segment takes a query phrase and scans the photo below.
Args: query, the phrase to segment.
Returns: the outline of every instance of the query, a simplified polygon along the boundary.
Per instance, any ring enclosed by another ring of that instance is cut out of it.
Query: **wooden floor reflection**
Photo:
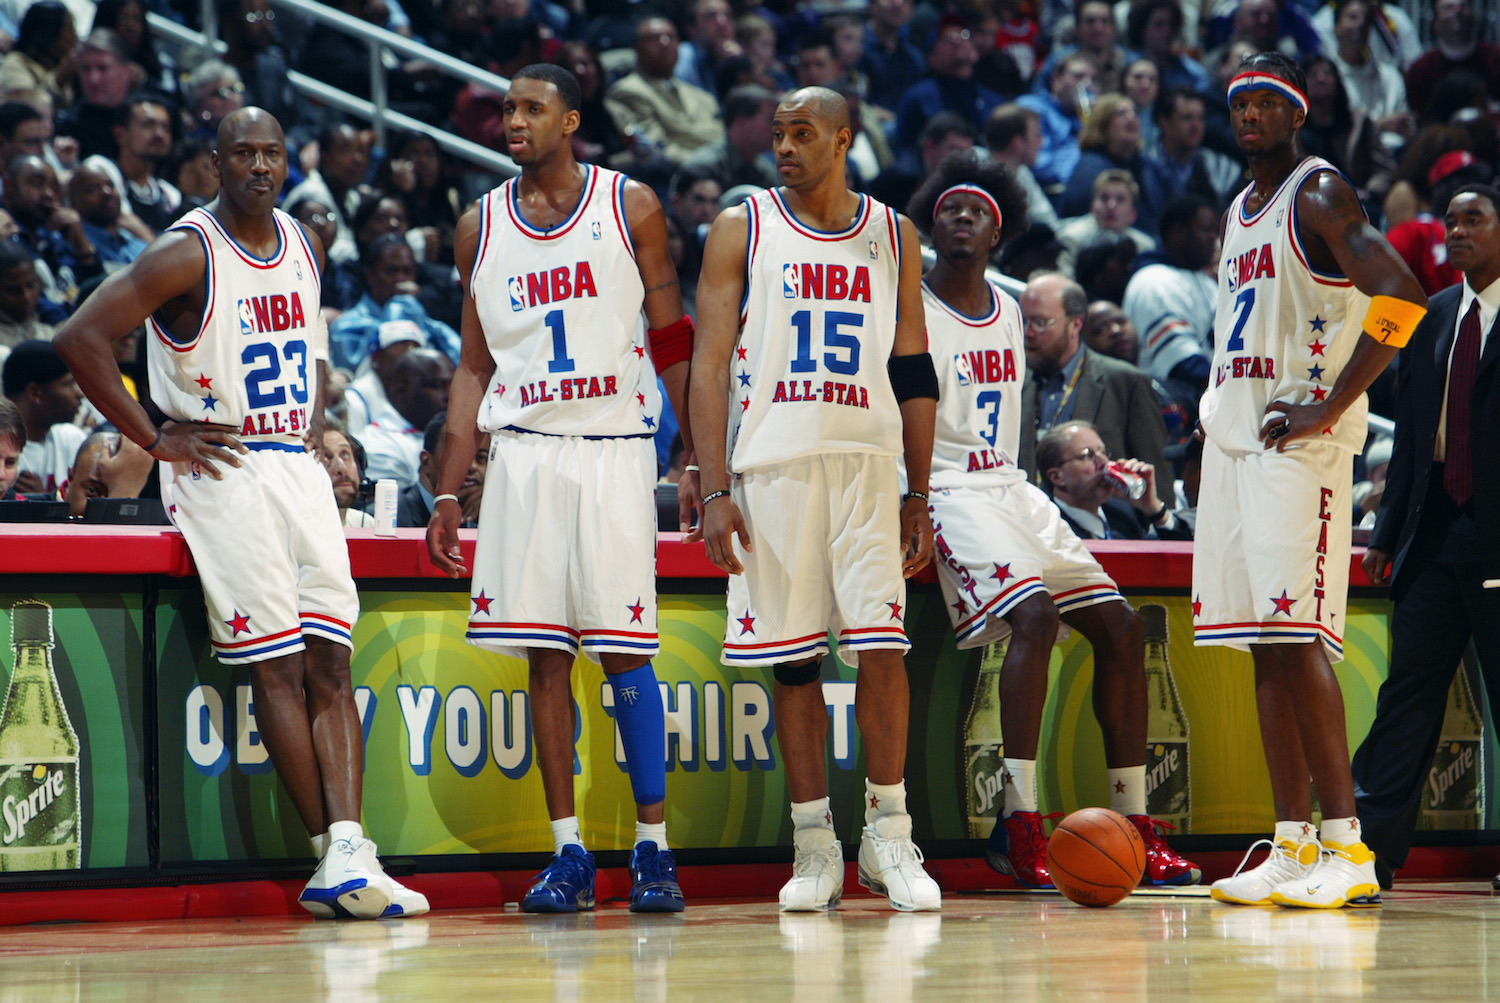
[[[829,915],[780,915],[772,903],[697,903],[680,916],[635,916],[617,906],[578,916],[524,916],[514,911],[444,912],[403,922],[337,923],[285,918],[56,925],[6,929],[0,936],[0,1002],[60,999],[245,1000],[432,1000],[643,1001],[704,1000],[879,1001],[1127,999],[1309,999],[1365,995],[1389,999],[1480,999],[1500,996],[1500,900],[1483,881],[1401,885],[1379,909],[1322,912],[1228,907],[1199,896],[1137,895],[1105,911],[1077,908],[1054,894],[950,895],[941,914],[899,915],[874,898],[853,898]]]

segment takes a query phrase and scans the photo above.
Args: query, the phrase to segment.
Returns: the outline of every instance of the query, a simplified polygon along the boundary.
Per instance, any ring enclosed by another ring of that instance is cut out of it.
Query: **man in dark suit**
[[[442,465],[445,448],[446,411],[440,411],[430,420],[425,428],[417,481],[402,488],[397,497],[396,523],[398,527],[426,527],[433,509],[435,487]],[[470,527],[477,525],[480,498],[487,469],[490,439],[486,433],[478,438],[476,451],[457,496],[463,513],[463,526]]]
[[[1112,464],[1097,429],[1087,421],[1072,421],[1050,431],[1037,446],[1037,462],[1066,523],[1081,539],[1192,539],[1191,530],[1158,495],[1154,467],[1138,459],[1121,459]],[[1117,479],[1111,477],[1111,465],[1144,481],[1144,490],[1134,499],[1120,492]]]
[[[1500,705],[1500,590],[1486,587],[1500,577],[1500,389],[1495,386],[1500,352],[1500,244],[1500,189],[1478,184],[1462,187],[1446,208],[1445,224],[1448,258],[1464,275],[1464,281],[1433,296],[1429,311],[1400,355],[1394,448],[1380,509],[1363,565],[1373,583],[1390,582],[1394,606],[1390,671],[1378,694],[1375,719],[1352,764],[1358,811],[1383,886],[1388,887],[1392,868],[1404,864],[1421,796],[1439,739],[1450,684],[1471,637],[1476,647],[1492,708]]]
[[[1172,468],[1163,455],[1168,437],[1160,403],[1149,376],[1137,367],[1086,348],[1080,338],[1087,311],[1087,298],[1081,286],[1059,273],[1033,278],[1018,301],[1026,320],[1024,337],[1027,371],[1022,400],[1022,423],[1018,462],[1038,483],[1047,483],[1037,459],[1037,438],[1071,420],[1092,423],[1110,456],[1138,458],[1153,466],[1165,484],[1171,482]]]

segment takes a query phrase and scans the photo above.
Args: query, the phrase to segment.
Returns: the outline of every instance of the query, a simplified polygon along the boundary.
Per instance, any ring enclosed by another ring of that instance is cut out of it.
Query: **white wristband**
[[[456,503],[460,502],[458,498],[455,494],[442,494],[434,497],[433,503],[434,509],[437,504],[445,500],[452,500]]]

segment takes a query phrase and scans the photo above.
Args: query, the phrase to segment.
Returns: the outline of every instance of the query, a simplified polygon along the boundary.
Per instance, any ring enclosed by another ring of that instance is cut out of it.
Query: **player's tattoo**
[[[670,280],[650,287],[645,290],[645,295],[650,295],[654,293],[679,287],[680,283],[675,276]]]

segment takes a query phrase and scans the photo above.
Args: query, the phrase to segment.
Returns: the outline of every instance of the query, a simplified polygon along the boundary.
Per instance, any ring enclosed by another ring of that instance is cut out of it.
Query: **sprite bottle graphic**
[[[54,640],[51,606],[36,600],[22,600],[11,607],[11,626],[14,666],[0,721],[0,871],[70,870],[80,867],[81,809],[78,760],[79,745],[60,694],[50,655]]]
[[[1469,665],[1461,664],[1450,687],[1439,740],[1427,781],[1420,800],[1417,828],[1423,830],[1478,829],[1484,816],[1483,797],[1482,722],[1470,683]],[[1472,646],[1463,658],[1466,664],[1474,660]]]
[[[969,838],[987,838],[1003,808],[1002,776],[1004,768],[1003,738],[1000,713],[1000,672],[1009,641],[1000,641],[985,647],[963,732],[963,750],[968,828]]]
[[[1168,640],[1165,608],[1159,605],[1142,605],[1139,611],[1145,623],[1145,668],[1147,680],[1148,735],[1146,761],[1147,812],[1151,817],[1170,823],[1180,833],[1189,831],[1191,810],[1189,759],[1189,725],[1176,688],[1167,654]]]

